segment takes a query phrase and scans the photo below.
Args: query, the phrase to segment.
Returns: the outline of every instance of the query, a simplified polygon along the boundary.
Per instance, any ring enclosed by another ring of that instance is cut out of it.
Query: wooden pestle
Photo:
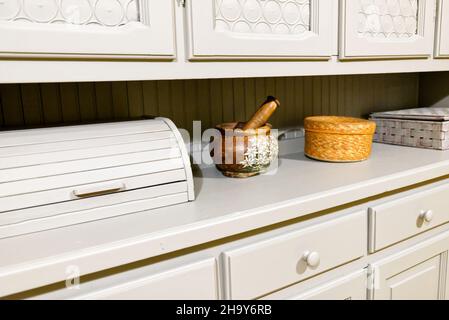
[[[269,96],[263,104],[247,123],[244,125],[243,130],[257,129],[265,125],[276,109],[280,106],[280,102],[273,96]]]

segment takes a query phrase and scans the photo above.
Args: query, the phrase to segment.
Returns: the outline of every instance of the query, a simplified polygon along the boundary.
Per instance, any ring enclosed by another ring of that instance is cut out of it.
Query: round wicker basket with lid
[[[306,133],[305,154],[309,157],[318,160],[334,162],[353,162],[366,160],[371,153],[372,142],[376,127],[374,122],[362,119],[348,117],[326,116],[307,117],[304,124]]]

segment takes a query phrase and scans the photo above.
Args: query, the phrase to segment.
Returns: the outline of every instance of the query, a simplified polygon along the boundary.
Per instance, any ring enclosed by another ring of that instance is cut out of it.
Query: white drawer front
[[[367,275],[366,271],[362,271],[350,275],[330,282],[327,284],[290,298],[292,300],[367,300]]]
[[[449,222],[449,185],[443,185],[407,197],[370,208],[369,212],[370,230],[370,252],[374,252],[418,234],[445,223]]]
[[[366,249],[366,221],[364,212],[360,212],[348,216],[281,236],[224,253],[227,282],[227,298],[234,299],[250,299],[257,298],[279,289],[290,285],[363,256]],[[307,260],[305,254],[310,253]]]
[[[212,258],[210,259],[173,269],[136,280],[96,291],[91,293],[75,297],[75,299],[100,300],[214,300],[218,299],[218,290],[216,264],[216,260]]]
[[[319,282],[315,285],[312,285],[306,281],[299,283],[288,288],[263,297],[261,300],[367,300],[367,281],[368,277],[366,268],[358,271],[349,273],[341,272],[344,276],[338,276],[337,278],[329,279]]]

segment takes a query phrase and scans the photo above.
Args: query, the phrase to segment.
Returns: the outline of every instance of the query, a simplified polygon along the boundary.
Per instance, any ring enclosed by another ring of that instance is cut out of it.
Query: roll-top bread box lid
[[[9,237],[144,211],[194,200],[193,180],[189,156],[180,133],[171,120],[164,118],[124,122],[14,131],[0,132],[0,238]]]

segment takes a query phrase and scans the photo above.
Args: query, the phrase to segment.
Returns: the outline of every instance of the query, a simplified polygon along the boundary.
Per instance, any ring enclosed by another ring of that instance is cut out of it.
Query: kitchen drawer
[[[449,183],[435,187],[408,196],[369,208],[369,229],[370,234],[369,249],[371,253],[379,250],[428,230],[449,221]]]
[[[178,262],[181,266],[173,266],[164,270],[160,270],[159,266],[153,266],[136,270],[131,270],[120,274],[81,284],[79,289],[65,289],[50,293],[33,297],[32,300],[60,300],[64,299],[77,300],[214,300],[218,299],[217,266],[215,257],[185,264]]]
[[[364,255],[366,248],[366,221],[364,212],[359,212],[350,215],[292,232],[273,238],[224,252],[224,257],[226,273],[227,299],[254,299],[265,295],[356,259]]]
[[[294,291],[294,286],[290,287],[287,289],[262,298],[265,300],[367,300],[367,273],[365,269],[353,272],[348,275],[341,276],[335,279],[328,280],[315,286],[308,285],[308,289],[305,289],[307,282],[299,284],[296,293]]]
[[[367,274],[365,270],[364,271],[355,273],[335,280],[306,292],[292,297],[289,300],[367,300]]]

